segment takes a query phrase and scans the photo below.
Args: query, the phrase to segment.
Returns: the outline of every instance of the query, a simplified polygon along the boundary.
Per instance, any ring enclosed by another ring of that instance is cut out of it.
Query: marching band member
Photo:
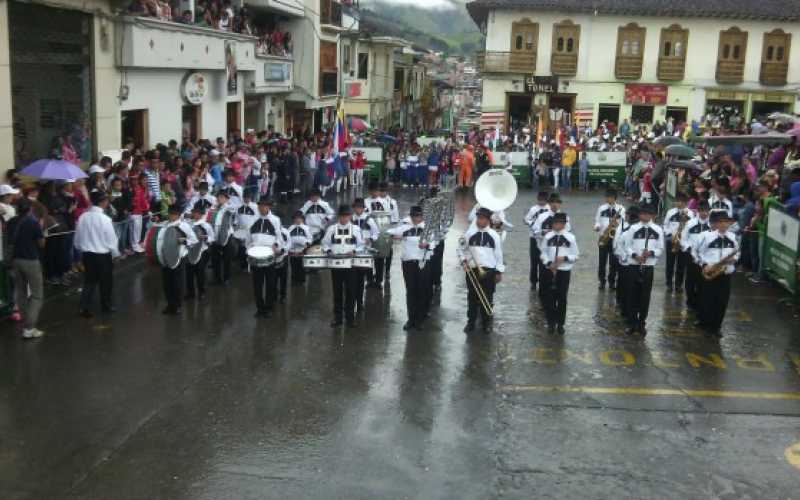
[[[537,244],[540,250],[542,249],[544,236],[552,229],[553,216],[561,211],[561,197],[556,193],[552,193],[548,200],[549,209],[539,215],[533,225],[532,231],[537,240]],[[544,307],[544,293],[540,286],[538,294],[542,306]],[[565,230],[571,233],[571,225],[568,216]],[[540,279],[542,272],[546,271],[540,260],[538,264],[540,266],[539,273]]]
[[[228,191],[224,190],[217,193],[217,208],[212,222],[215,236],[215,241],[211,248],[211,254],[212,266],[216,284],[221,285],[226,285],[229,283],[231,271],[231,262],[234,257],[235,247],[232,238],[234,228],[232,224],[224,230],[228,233],[223,235],[223,229],[222,225],[226,211],[234,215],[236,208],[230,202]]]
[[[283,242],[281,236],[281,223],[279,218],[271,213],[272,201],[266,198],[261,198],[258,204],[258,218],[254,221],[249,230],[249,246],[255,245],[257,237],[259,246],[270,246],[276,256],[283,250]],[[276,291],[276,271],[273,265],[260,267],[256,266],[251,266],[256,307],[255,317],[269,318],[271,311],[275,301]]]
[[[549,194],[545,191],[539,191],[537,195],[537,203],[530,208],[524,218],[524,222],[529,228],[531,233],[529,250],[530,254],[530,271],[529,278],[531,285],[531,289],[535,290],[539,281],[540,251],[537,242],[537,238],[533,231],[533,226],[539,215],[549,210],[548,199]]]
[[[200,207],[205,214],[208,210],[212,210],[216,205],[216,198],[209,193],[209,186],[208,182],[200,182],[198,188],[198,192],[194,194],[187,204],[184,213],[185,216],[194,218],[193,217],[192,213],[195,207]]]
[[[422,207],[415,205],[410,208],[410,221],[388,230],[389,234],[396,240],[402,240],[402,253],[401,257],[403,274],[406,290],[406,300],[408,319],[403,328],[405,330],[421,330],[430,305],[429,294],[429,265],[420,266],[420,261],[424,260],[429,243],[420,241],[425,229]]]
[[[371,247],[380,235],[380,231],[374,219],[365,212],[365,203],[363,198],[356,198],[352,205],[354,213],[352,219],[353,223],[359,226],[366,247]],[[363,299],[365,280],[372,280],[372,272],[367,269],[356,269],[357,278],[356,301],[356,310],[359,311],[363,310]]]
[[[388,193],[388,182],[381,182],[379,185],[379,194],[385,201],[390,216],[390,220],[393,225],[400,222],[399,208],[397,202]],[[391,271],[391,267],[393,259],[393,248],[390,248],[388,256],[383,259],[383,264],[380,268],[380,273],[377,267],[375,280],[376,288],[380,288],[384,281],[387,288],[390,286]]]
[[[388,204],[388,210],[390,213],[392,223],[396,223],[400,221],[399,211],[397,202],[388,194],[388,183],[382,181],[379,185],[379,194]]]
[[[251,200],[252,192],[249,190],[244,193],[242,204],[236,210],[234,220],[234,237],[237,241],[238,255],[240,266],[243,270],[247,268],[247,262],[246,247],[249,236],[249,229],[258,217],[258,206]]]
[[[312,189],[309,195],[309,199],[306,202],[299,210],[304,214],[306,222],[314,235],[315,241],[319,241],[322,236],[327,225],[334,215],[334,211],[327,202],[321,199],[321,192],[317,189]]]
[[[443,270],[443,261],[445,246],[446,236],[449,230],[449,226],[442,221],[439,228],[438,237],[435,242],[435,246],[430,251],[432,254],[430,259],[432,292],[441,289]],[[437,196],[439,191],[438,187],[431,187],[431,196]]]
[[[382,196],[380,185],[377,181],[371,181],[368,187],[370,196],[364,200],[366,212],[371,215],[375,213],[388,213],[391,221],[392,214],[391,213],[390,201],[384,196]],[[368,288],[372,288],[381,289],[384,281],[384,270],[387,266],[387,260],[390,264],[392,253],[391,247],[389,250],[389,256],[375,255],[375,267],[371,282],[368,284]]]
[[[287,261],[288,248],[290,243],[290,234],[288,230],[285,226],[281,226],[279,238],[282,242],[280,253],[276,255],[276,261],[275,265],[277,290],[279,295],[279,302],[282,304],[286,302],[288,282],[289,265]]]
[[[553,216],[552,230],[544,236],[540,259],[542,264],[546,270],[541,274],[541,287],[545,295],[545,309],[549,332],[552,333],[557,330],[559,334],[565,334],[564,325],[566,316],[567,300],[571,274],[571,270],[579,255],[578,247],[574,235],[565,230],[568,216],[564,213],[558,213]]]
[[[631,335],[639,331],[644,337],[647,333],[646,326],[653,280],[653,269],[664,249],[663,230],[652,221],[655,214],[655,207],[644,203],[639,210],[639,222],[633,225],[625,234],[621,244],[624,249],[626,260],[631,266],[626,273],[625,289],[627,320],[628,324],[626,334]]]
[[[510,230],[514,227],[507,218],[504,210],[500,210],[498,211],[493,211],[490,222],[493,229],[500,234],[500,231],[505,229]],[[468,216],[468,221],[474,225],[476,218],[478,209],[482,207],[476,202]]]
[[[191,299],[195,297],[195,291],[201,301],[205,299],[205,278],[206,270],[209,259],[209,247],[214,243],[214,232],[213,227],[205,220],[205,211],[202,207],[202,204],[195,204],[191,211],[192,217],[192,226],[200,228],[201,235],[198,244],[202,245],[200,260],[195,264],[191,264],[187,263],[186,270],[186,286],[187,290],[186,299]]]
[[[713,229],[702,233],[698,240],[696,253],[704,273],[712,273],[712,275],[703,277],[701,288],[700,300],[699,319],[695,324],[706,331],[711,336],[721,337],[721,328],[728,304],[731,291],[731,276],[735,270],[735,263],[740,248],[735,235],[729,228],[735,220],[724,210],[713,210],[710,215],[710,222]],[[718,275],[712,272],[718,267]]]
[[[700,288],[702,277],[699,262],[699,257],[696,253],[700,238],[704,232],[710,230],[709,216],[710,208],[707,201],[701,201],[697,208],[697,213],[695,218],[688,222],[682,235],[681,245],[682,249],[687,255],[687,267],[685,281],[686,306],[691,310],[697,311],[700,305],[699,298]]]
[[[304,213],[298,210],[293,215],[293,224],[288,228],[289,234],[289,261],[291,268],[293,286],[305,283],[305,270],[303,264],[303,255],[305,251],[313,242],[313,236],[310,228],[305,223]]]
[[[185,258],[188,252],[188,247],[200,243],[196,235],[190,224],[181,218],[182,213],[181,206],[174,204],[168,208],[168,222],[167,227],[176,227],[181,235],[180,246],[180,260],[178,265],[173,269],[166,266],[162,266],[162,284],[167,304],[161,314],[170,315],[178,315],[181,311],[182,287],[186,279],[184,273],[185,269],[184,264]]]
[[[617,225],[625,217],[625,208],[617,202],[618,193],[616,189],[608,188],[605,194],[605,203],[601,204],[598,208],[595,218],[594,230],[600,234],[604,235],[614,220]],[[599,245],[599,265],[598,270],[599,290],[605,289],[606,281],[606,277],[608,277],[608,284],[610,289],[614,290],[618,271],[617,262],[613,255],[613,238],[609,233],[609,238],[606,244]]]
[[[618,269],[618,276],[616,292],[616,304],[619,311],[623,317],[627,317],[625,306],[626,305],[625,288],[626,276],[633,263],[628,261],[627,256],[621,243],[623,235],[635,224],[639,221],[639,210],[638,206],[631,206],[626,212],[626,217],[621,221],[616,238],[613,241],[613,247],[614,257],[617,261]]]
[[[458,256],[466,272],[472,272],[476,278],[489,304],[482,304],[479,299],[478,290],[476,290],[471,279],[467,275],[468,298],[467,323],[464,329],[465,334],[474,331],[479,311],[481,316],[484,333],[488,333],[491,327],[492,317],[484,306],[493,307],[493,300],[496,284],[502,281],[502,275],[505,271],[503,260],[502,242],[499,236],[490,226],[492,211],[485,208],[479,208],[476,215],[475,225],[469,227],[463,237],[466,248],[459,248]]]
[[[224,192],[228,194],[229,202],[232,208],[237,209],[243,202],[243,188],[235,182],[235,172],[230,169],[226,169],[224,173],[224,181],[221,185],[217,186],[217,193]]]
[[[709,202],[711,211],[720,210],[724,210],[727,214],[728,217],[733,218],[733,202],[729,199],[730,191],[729,183],[719,181],[716,190],[712,192],[712,196]]]
[[[671,291],[674,289],[679,291],[683,290],[685,273],[687,262],[687,256],[679,244],[677,248],[672,244],[673,240],[680,242],[682,238],[682,234],[685,229],[688,222],[692,217],[692,213],[686,206],[688,199],[686,193],[680,192],[676,195],[675,206],[668,210],[664,219],[664,227],[665,243],[668,247],[666,253],[666,280],[667,290]]]
[[[322,241],[322,247],[324,252],[329,255],[342,255],[353,256],[358,249],[362,248],[364,243],[359,227],[351,222],[352,210],[349,206],[343,205],[338,208],[337,222],[328,227]],[[357,289],[356,274],[353,268],[341,269],[331,268],[331,277],[333,292],[334,316],[331,326],[335,328],[343,324],[343,316],[348,328],[355,328],[355,304]]]

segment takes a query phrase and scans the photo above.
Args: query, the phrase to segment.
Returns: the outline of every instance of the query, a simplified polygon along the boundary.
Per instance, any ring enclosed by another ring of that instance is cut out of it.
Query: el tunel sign
[[[558,77],[551,77],[531,76],[526,78],[525,83],[526,92],[534,94],[553,94],[558,92]]]

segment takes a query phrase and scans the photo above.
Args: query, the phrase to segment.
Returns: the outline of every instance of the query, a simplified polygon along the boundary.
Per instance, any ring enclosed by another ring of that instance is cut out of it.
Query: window
[[[768,85],[786,85],[788,73],[788,57],[791,40],[791,34],[788,34],[779,29],[764,34],[760,79],[761,83]]]
[[[351,45],[343,45],[343,61],[342,63],[344,72],[350,75],[351,69]]]
[[[632,108],[631,117],[632,121],[645,124],[653,123],[654,113],[654,106],[649,106],[634,105]]]
[[[357,78],[359,79],[366,80],[368,77],[369,55],[368,53],[360,52],[358,54],[358,65],[357,70],[358,74]]]
[[[615,68],[615,74],[618,79],[640,79],[642,71],[643,56],[646,30],[635,23],[631,23],[618,29],[617,54]]]
[[[577,72],[578,49],[579,45],[580,27],[569,20],[565,20],[560,23],[555,24],[553,28],[553,50],[551,62],[551,70],[554,75],[561,76],[574,76]]]
[[[402,87],[404,78],[404,72],[402,68],[397,68],[394,72],[394,91],[402,91]]]
[[[319,89],[319,95],[333,95],[338,94],[337,42],[320,41],[320,55],[319,70],[320,74]]]
[[[536,52],[536,44],[538,36],[538,24],[534,23],[527,19],[523,19],[523,20],[512,23],[512,34],[514,42],[513,47],[513,51]]]
[[[675,24],[661,30],[661,47],[658,64],[658,79],[666,81],[678,81],[684,79],[685,63],[685,48],[688,41],[688,30],[682,28],[680,25]]]
[[[741,31],[738,27],[733,27],[720,33],[718,59],[716,73],[716,79],[719,83],[732,84],[737,84],[743,81],[748,33]]]
[[[512,23],[511,38],[511,49],[510,53],[496,53],[492,54],[493,59],[491,63],[497,70],[505,72],[524,73],[530,74],[535,71],[536,57],[538,45],[538,41],[539,25],[526,18]]]
[[[522,50],[523,46],[523,39],[522,35],[517,35],[515,39],[515,49],[518,50]]]

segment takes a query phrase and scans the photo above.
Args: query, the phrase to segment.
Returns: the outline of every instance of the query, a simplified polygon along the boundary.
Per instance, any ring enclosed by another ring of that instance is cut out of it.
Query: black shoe
[[[637,333],[637,329],[634,327],[630,326],[625,329],[625,334],[629,336],[632,336],[636,334]]]
[[[179,311],[178,310],[168,306],[162,310],[162,314],[165,315],[177,315]]]
[[[94,316],[92,312],[87,309],[81,309],[79,313],[80,316],[87,319],[91,318]]]
[[[704,323],[700,320],[696,320],[693,324],[693,326],[694,326],[701,329],[705,329],[705,327]]]
[[[346,327],[349,328],[357,328],[358,325],[357,324],[354,320],[350,320],[346,322]]]
[[[531,285],[530,289],[533,291],[537,290],[537,283],[531,283]]]
[[[112,314],[116,312],[118,310],[112,306],[108,307],[103,307],[100,311],[104,314]]]
[[[604,290],[605,288],[605,284],[604,282],[600,282],[598,286],[599,291],[600,290]]]
[[[414,323],[410,322],[412,321],[408,321],[404,324],[403,329],[403,330],[408,331],[414,329],[415,327]]]
[[[667,291],[672,292],[674,289],[673,285],[671,283],[667,283],[666,287]]]
[[[555,324],[551,323],[548,323],[547,329],[548,333],[552,334],[555,333],[556,328]]]
[[[259,310],[255,312],[253,316],[256,318],[264,317],[264,315],[265,311]]]
[[[464,333],[470,333],[474,331],[475,327],[475,322],[473,321],[469,321],[466,325],[463,330]]]
[[[203,292],[199,294],[199,299],[201,302],[206,300],[206,294]]]
[[[647,335],[647,333],[646,324],[643,322],[641,322],[638,327],[638,330],[639,332],[643,337]]]
[[[279,300],[279,301],[281,304],[285,304],[286,300],[286,296],[284,295],[282,295]]]
[[[229,286],[230,284],[230,280],[225,280],[222,285],[225,287]]]
[[[187,293],[184,297],[185,300],[192,300],[195,298],[195,294],[193,293]]]
[[[563,335],[565,334],[565,329],[563,325],[557,325],[557,330],[558,334]]]
[[[330,323],[331,328],[332,327],[335,328],[339,327],[343,325],[343,322],[340,320],[335,320]]]
[[[612,290],[616,290],[616,283],[614,282],[609,282],[609,289]]]

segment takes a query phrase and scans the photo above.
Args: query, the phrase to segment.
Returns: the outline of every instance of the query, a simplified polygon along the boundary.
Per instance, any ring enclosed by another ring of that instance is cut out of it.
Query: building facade
[[[667,119],[704,121],[706,117],[723,109],[745,121],[774,111],[793,112],[799,109],[800,65],[800,40],[800,12],[786,1],[734,2],[723,10],[699,9],[695,2],[675,0],[666,4],[652,0],[577,2],[557,3],[541,0],[476,0],[467,5],[472,17],[486,35],[486,49],[477,56],[483,79],[482,113],[504,127],[533,122],[533,117],[544,116],[551,120],[597,125],[602,119],[618,123],[626,119],[646,124]]]

